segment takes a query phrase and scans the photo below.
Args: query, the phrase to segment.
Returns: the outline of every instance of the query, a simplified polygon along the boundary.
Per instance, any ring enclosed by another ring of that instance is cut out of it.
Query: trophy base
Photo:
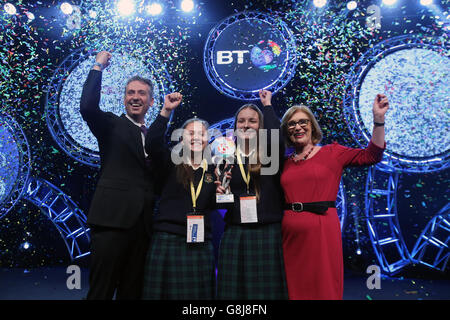
[[[230,193],[231,194],[216,194],[216,203],[233,203],[234,201],[234,195]]]

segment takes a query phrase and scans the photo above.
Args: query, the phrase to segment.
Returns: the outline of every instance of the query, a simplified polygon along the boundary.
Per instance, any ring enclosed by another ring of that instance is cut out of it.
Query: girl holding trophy
[[[264,90],[259,91],[263,112],[255,104],[246,104],[239,109],[235,116],[234,126],[236,139],[235,158],[234,164],[231,169],[231,179],[229,183],[229,189],[233,196],[233,202],[226,204],[227,212],[225,216],[226,227],[220,243],[217,280],[217,299],[287,299],[282,249],[281,225],[283,210],[283,194],[280,184],[279,167],[271,174],[266,169],[275,164],[264,161],[264,155],[270,154],[278,166],[282,161],[284,150],[279,140],[262,139],[264,129],[270,131],[266,137],[271,137],[274,132],[278,134],[280,123],[271,105],[272,92]],[[219,184],[216,192],[227,194],[227,190]]]

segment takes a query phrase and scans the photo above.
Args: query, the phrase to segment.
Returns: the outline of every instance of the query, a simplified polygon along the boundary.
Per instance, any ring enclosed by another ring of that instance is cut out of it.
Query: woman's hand
[[[260,90],[259,93],[260,100],[263,106],[270,106],[271,104],[272,92],[267,90]]]
[[[377,94],[373,106],[373,121],[379,123],[384,123],[386,113],[389,108],[389,102],[387,96],[384,94]]]
[[[371,141],[380,148],[384,148],[385,140],[385,129],[384,125],[385,119],[385,115],[389,107],[389,104],[387,96],[383,94],[377,94],[373,106],[373,119],[374,123]]]

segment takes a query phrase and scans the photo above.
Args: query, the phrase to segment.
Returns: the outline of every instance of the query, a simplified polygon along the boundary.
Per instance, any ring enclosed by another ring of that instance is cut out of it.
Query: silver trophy
[[[213,157],[212,159],[216,166],[217,173],[221,182],[222,186],[225,190],[225,194],[216,194],[216,203],[227,203],[234,202],[234,197],[230,189],[230,179],[227,178],[227,173],[231,171],[235,156],[235,145],[233,140],[229,138],[225,137],[218,137],[212,142],[211,146]]]

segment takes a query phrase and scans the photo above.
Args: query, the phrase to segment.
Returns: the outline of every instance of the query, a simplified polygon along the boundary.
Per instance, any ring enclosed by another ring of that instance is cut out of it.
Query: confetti
[[[241,103],[212,93],[201,65],[204,42],[212,26],[233,13],[249,10],[258,10],[279,17],[294,33],[299,63],[289,84],[274,96],[274,105],[279,116],[294,103],[303,103],[310,106],[318,119],[324,134],[323,145],[335,140],[344,145],[357,146],[345,122],[342,110],[342,101],[347,75],[350,69],[366,51],[385,39],[411,33],[442,37],[448,43],[448,36],[443,31],[445,26],[425,8],[400,8],[396,16],[388,15],[381,20],[382,29],[369,30],[366,26],[367,9],[363,4],[349,14],[344,2],[332,1],[322,11],[312,10],[308,1],[282,1],[256,0],[251,2],[237,1],[223,3],[223,7],[210,12],[205,11],[209,4],[200,3],[193,15],[178,15],[175,0],[169,6],[170,14],[159,18],[118,17],[114,10],[114,1],[82,0],[72,2],[80,7],[81,19],[53,13],[55,3],[48,1],[10,1],[18,8],[18,16],[0,15],[0,93],[3,98],[0,109],[19,123],[29,143],[32,162],[31,175],[43,178],[61,188],[87,213],[99,171],[73,159],[55,142],[47,127],[45,109],[49,81],[63,61],[75,51],[79,49],[116,51],[126,47],[129,55],[136,59],[151,53],[166,67],[172,81],[171,90],[182,91],[184,99],[180,111],[173,116],[172,125],[177,128],[187,118],[195,114],[214,120],[216,113],[231,117],[234,112],[231,108]],[[68,258],[60,254],[66,250],[56,231],[39,209],[20,200],[11,212],[0,220],[0,265],[7,267],[27,266],[66,263]],[[450,199],[448,189],[450,172],[444,171],[427,174],[402,174],[399,180],[398,209],[404,236],[409,245],[413,244],[426,224]],[[347,198],[351,198],[358,208],[355,214],[358,219],[347,219],[343,234],[346,268],[362,270],[370,264],[376,264],[364,217],[364,201],[366,168],[347,169],[343,175]],[[10,191],[15,170],[15,162],[11,161],[3,170],[0,185],[4,195]],[[432,135],[421,138],[421,149],[436,153],[435,146],[425,144],[433,140]],[[70,71],[65,75],[67,84],[82,80]],[[32,245],[28,251],[19,251],[20,245],[26,241]],[[23,13],[25,8],[37,17],[31,22]],[[440,1],[445,13],[448,9],[449,0]],[[432,87],[434,79],[429,74],[425,80]],[[70,117],[64,116],[65,126],[69,128]],[[361,249],[362,255],[355,255],[357,244]],[[355,243],[356,231],[359,235],[359,244]],[[420,130],[420,124],[414,124],[415,130]],[[89,15],[89,11],[95,11],[96,15]],[[36,243],[44,244],[37,249]]]

